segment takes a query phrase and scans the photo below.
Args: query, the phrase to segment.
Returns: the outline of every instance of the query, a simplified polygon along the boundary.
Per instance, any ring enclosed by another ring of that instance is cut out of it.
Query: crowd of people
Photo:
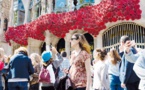
[[[129,37],[125,35],[121,37],[120,41],[119,52],[112,47],[108,53],[105,49],[99,48],[94,49],[92,56],[91,53],[91,48],[83,34],[75,33],[71,38],[70,42],[73,49],[69,58],[67,57],[67,53],[64,51],[60,53],[53,46],[50,51],[45,51],[40,55],[36,53],[32,53],[29,57],[26,47],[21,47],[15,50],[14,54],[10,56],[6,56],[4,53],[4,49],[0,47],[0,90],[145,90],[145,56],[144,54],[145,50],[137,50],[135,43]],[[52,58],[54,53],[55,57],[56,58]]]

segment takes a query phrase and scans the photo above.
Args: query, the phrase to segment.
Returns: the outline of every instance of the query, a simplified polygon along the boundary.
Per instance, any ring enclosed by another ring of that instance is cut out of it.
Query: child
[[[93,86],[94,90],[109,90],[109,86],[108,73],[108,67],[105,63],[105,59],[106,55],[104,51],[100,49],[95,49],[94,52],[94,60],[95,58],[94,62],[94,66],[93,64],[94,69],[94,73]]]

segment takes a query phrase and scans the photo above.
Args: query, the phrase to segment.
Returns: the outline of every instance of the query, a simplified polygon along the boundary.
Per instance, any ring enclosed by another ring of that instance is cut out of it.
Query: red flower
[[[93,35],[96,36],[101,30],[106,28],[105,23],[111,22],[115,22],[118,20],[122,20],[127,19],[125,20],[133,19],[131,20],[140,19],[141,17],[141,15],[142,11],[140,10],[139,1],[140,0],[101,0],[103,1],[99,4],[94,6],[90,6],[71,12],[62,13],[56,14],[55,13],[43,15],[41,16],[37,19],[27,24],[22,25],[15,27],[9,27],[5,34],[6,40],[7,42],[11,42],[9,41],[12,40],[22,45],[27,45],[28,43],[28,37],[29,37],[40,40],[44,40],[45,36],[44,35],[45,30],[48,30],[53,34],[59,37],[63,38],[69,31],[70,30],[80,29],[84,28],[84,30]]]

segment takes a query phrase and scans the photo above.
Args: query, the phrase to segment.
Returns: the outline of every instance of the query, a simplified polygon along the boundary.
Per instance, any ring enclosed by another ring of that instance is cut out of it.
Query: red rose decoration
[[[100,4],[92,6],[88,6],[75,11],[62,13],[56,14],[55,13],[47,14],[41,16],[35,20],[27,24],[22,25],[15,27],[9,27],[5,34],[6,40],[6,41],[10,43],[10,40],[12,40],[22,45],[27,45],[28,43],[28,37],[29,37],[40,40],[44,40],[45,38],[44,34],[45,30],[48,30],[53,34],[59,37],[64,38],[67,32],[68,34],[69,30],[72,30],[79,29],[83,29],[89,33],[95,36],[103,29],[107,28],[106,27],[105,23],[111,22],[115,22],[118,20],[127,20],[132,19],[130,20],[140,19],[142,11],[140,10],[139,1],[141,0],[102,0],[100,3]]]

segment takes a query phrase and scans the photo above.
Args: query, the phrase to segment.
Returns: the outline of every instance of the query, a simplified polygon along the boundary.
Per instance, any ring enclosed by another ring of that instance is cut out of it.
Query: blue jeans
[[[28,90],[28,82],[8,82],[8,89],[11,90]]]
[[[3,90],[3,88],[4,87],[0,86],[0,90]]]
[[[120,76],[116,76],[111,74],[112,75],[109,75],[110,86],[110,90],[123,90],[123,88],[121,88],[121,83],[119,77]]]

